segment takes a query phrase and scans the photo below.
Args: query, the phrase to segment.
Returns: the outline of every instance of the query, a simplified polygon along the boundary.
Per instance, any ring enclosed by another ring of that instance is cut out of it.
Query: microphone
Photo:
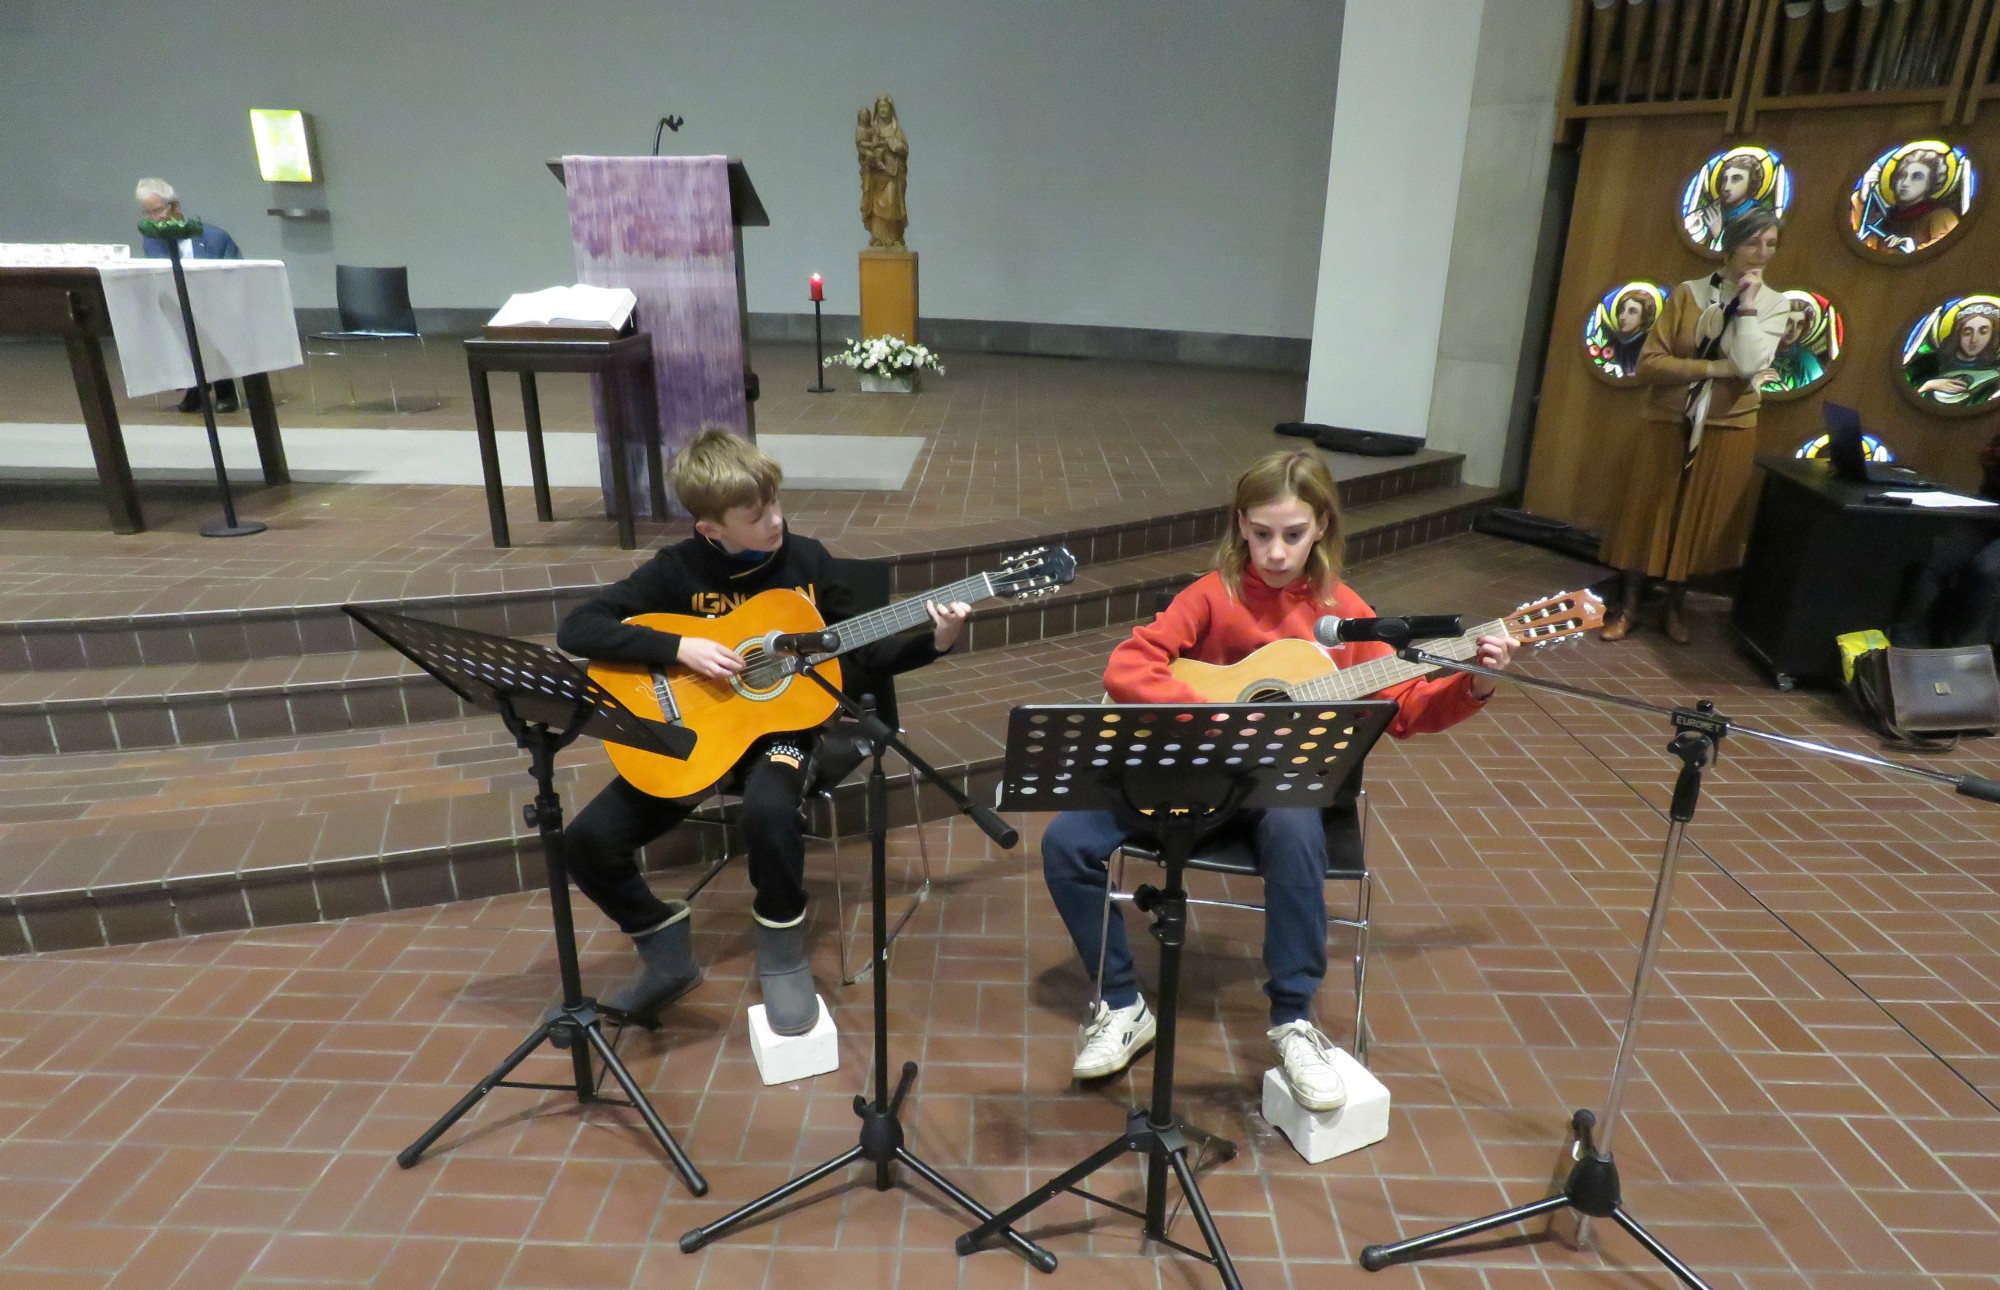
[[[670,114],[659,119],[653,144],[652,156],[659,156],[663,132],[671,130],[677,133],[684,123],[684,118]]]
[[[1414,639],[1428,639],[1463,635],[1462,618],[1457,615],[1422,615],[1402,617],[1376,617],[1345,619],[1330,614],[1315,621],[1313,637],[1318,644],[1329,647],[1345,643],[1382,642],[1400,646]]]
[[[768,652],[789,655],[838,654],[842,645],[838,633],[832,630],[784,634],[774,633],[765,640],[765,647]]]

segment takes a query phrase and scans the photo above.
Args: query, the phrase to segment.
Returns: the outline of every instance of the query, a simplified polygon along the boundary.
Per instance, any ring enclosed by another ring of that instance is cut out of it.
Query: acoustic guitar
[[[1205,700],[1216,702],[1256,702],[1288,697],[1310,702],[1360,699],[1434,670],[1389,654],[1339,670],[1321,647],[1309,640],[1293,638],[1268,643],[1234,665],[1214,665],[1191,659],[1176,659],[1168,668],[1173,677],[1199,690]],[[1507,636],[1522,645],[1540,646],[1578,635],[1603,624],[1603,601],[1588,591],[1566,592],[1525,604],[1503,618],[1478,626],[1458,638],[1421,642],[1426,652],[1460,661],[1473,659],[1480,636]]]
[[[691,728],[698,735],[694,751],[683,761],[617,744],[605,745],[615,767],[635,787],[660,798],[682,798],[702,793],[719,781],[756,740],[771,734],[810,729],[835,713],[836,701],[801,671],[808,663],[837,687],[841,680],[837,656],[931,622],[924,604],[977,603],[989,599],[1023,600],[1047,595],[1074,580],[1077,561],[1065,547],[1040,547],[1009,557],[994,571],[976,574],[914,597],[840,622],[835,628],[837,649],[799,656],[772,648],[778,636],[819,632],[827,627],[812,601],[795,589],[771,589],[753,597],[731,612],[714,618],[664,613],[640,615],[625,621],[686,637],[702,637],[733,648],[746,662],[742,671],[730,678],[708,678],[682,666],[655,667],[643,663],[593,662],[588,674],[635,714]]]

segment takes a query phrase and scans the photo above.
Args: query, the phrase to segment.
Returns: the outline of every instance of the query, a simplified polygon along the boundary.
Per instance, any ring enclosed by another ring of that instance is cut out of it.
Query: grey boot
[[[641,964],[639,971],[599,1001],[607,1008],[622,1014],[631,1021],[648,1026],[657,1025],[656,1011],[698,985],[703,974],[693,955],[691,941],[691,910],[685,901],[667,902],[672,915],[663,925],[633,939]]]
[[[819,1019],[819,1005],[806,951],[804,913],[786,925],[775,925],[755,914],[758,969],[767,1022],[774,1033],[783,1036],[797,1036],[811,1031]]]

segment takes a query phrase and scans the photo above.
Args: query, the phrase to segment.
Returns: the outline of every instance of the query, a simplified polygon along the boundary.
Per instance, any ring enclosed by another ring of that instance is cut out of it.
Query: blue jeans
[[[1316,808],[1247,811],[1230,827],[1249,830],[1264,882],[1265,916],[1263,955],[1268,978],[1264,990],[1270,1001],[1270,1021],[1274,1026],[1309,1017],[1312,1001],[1326,973],[1325,838],[1321,814]],[[1088,972],[1096,969],[1110,856],[1129,835],[1111,812],[1077,811],[1060,813],[1049,823],[1042,842],[1045,882]],[[1104,946],[1103,999],[1112,1008],[1128,1007],[1140,997],[1123,917],[1111,917]]]

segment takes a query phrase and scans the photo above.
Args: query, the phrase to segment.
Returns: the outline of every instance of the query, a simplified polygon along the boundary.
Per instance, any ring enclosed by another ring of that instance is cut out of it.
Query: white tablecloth
[[[299,365],[303,362],[285,264],[274,260],[195,260],[183,262],[206,375],[213,381]],[[194,379],[169,260],[134,260],[125,265],[102,265],[100,273],[127,394],[136,397],[162,390],[192,387]]]

